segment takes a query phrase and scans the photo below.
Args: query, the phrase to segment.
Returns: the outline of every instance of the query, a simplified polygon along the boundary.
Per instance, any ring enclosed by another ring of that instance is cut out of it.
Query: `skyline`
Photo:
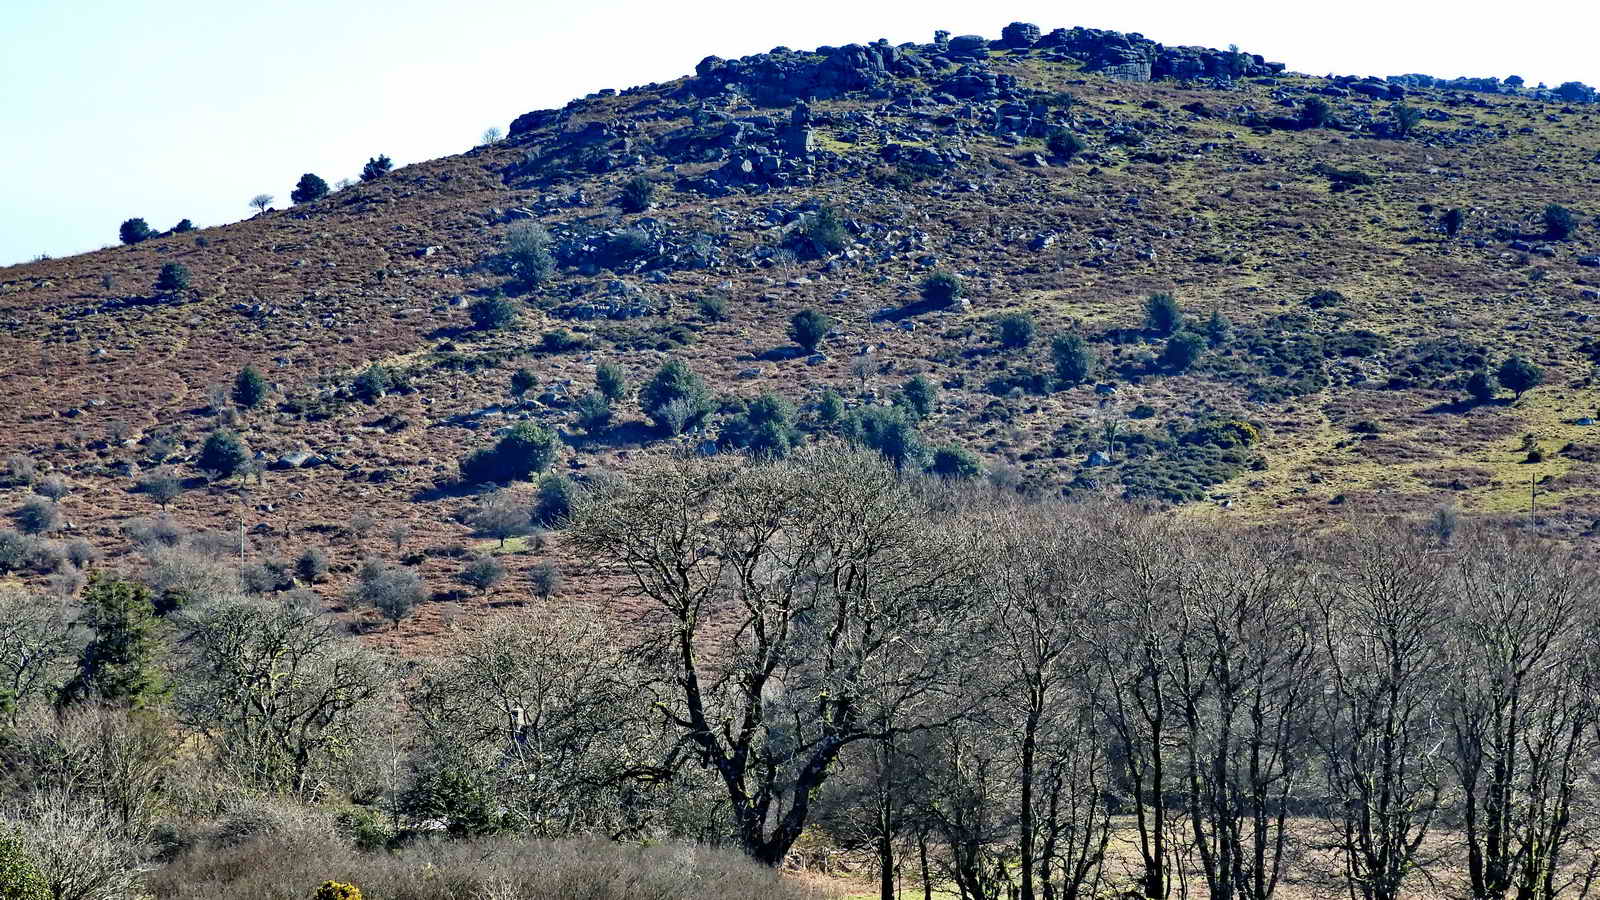
[[[582,7],[471,0],[444,7],[409,0],[388,4],[380,17],[346,3],[324,6],[301,0],[224,11],[190,0],[118,4],[93,0],[52,4],[23,0],[0,38],[0,87],[9,141],[0,142],[0,163],[10,175],[0,193],[0,266],[114,246],[121,221],[140,216],[160,231],[187,217],[202,229],[248,218],[250,196],[269,192],[281,209],[301,172],[316,172],[331,184],[356,175],[367,158],[387,153],[398,167],[469,150],[488,126],[505,130],[514,117],[597,91],[682,78],[706,55],[737,57],[783,45],[799,49],[876,40],[928,42],[936,29],[995,37],[1009,21],[1031,21],[1046,29],[1081,26],[1136,32],[1169,45],[1238,46],[1308,74],[1483,76],[1522,75],[1529,84],[1600,80],[1600,64],[1583,51],[1585,28],[1555,29],[1529,22],[1439,21],[1426,10],[1353,2],[1325,21],[1284,14],[1280,4],[1245,2],[1207,11],[1167,2],[1114,11],[1061,9],[1056,3],[1024,2],[990,12],[953,2],[875,4],[869,8],[826,0],[795,9],[758,9],[725,0],[669,7],[603,0]]]

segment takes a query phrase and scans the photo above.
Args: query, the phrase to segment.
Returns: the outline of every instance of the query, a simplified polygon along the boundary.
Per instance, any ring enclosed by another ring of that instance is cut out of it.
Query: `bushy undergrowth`
[[[156,900],[206,900],[217,897],[248,897],[257,900],[305,900],[328,880],[355,885],[364,897],[380,900],[477,900],[488,897],[551,900],[661,900],[821,900],[835,895],[753,864],[735,852],[684,845],[640,846],[581,840],[544,842],[503,839],[422,843],[394,852],[363,852],[325,841],[282,840],[280,836],[263,835],[226,847],[195,847],[149,876],[146,887]]]

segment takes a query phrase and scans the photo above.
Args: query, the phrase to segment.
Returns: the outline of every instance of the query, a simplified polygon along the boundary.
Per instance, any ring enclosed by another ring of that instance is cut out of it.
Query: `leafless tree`
[[[306,796],[314,792],[318,765],[347,751],[348,742],[359,738],[362,710],[380,696],[390,678],[385,664],[368,651],[339,637],[334,623],[297,603],[225,599],[199,605],[183,614],[184,645],[190,654],[187,676],[180,683],[178,709],[183,722],[212,741],[220,762],[261,785]]]
[[[66,616],[61,603],[36,596],[21,587],[0,587],[0,692],[6,700],[4,711],[10,724],[16,725],[18,714],[52,694],[64,680],[73,648]]]
[[[659,751],[660,722],[638,690],[637,666],[622,649],[623,643],[602,620],[586,612],[543,607],[495,616],[480,629],[457,637],[440,660],[426,665],[407,698],[433,754],[468,768],[495,785],[495,794],[533,834],[549,838],[597,828],[613,836],[637,832],[644,809],[627,799],[631,774]]]
[[[501,549],[505,546],[507,539],[524,533],[530,525],[530,509],[528,504],[510,491],[502,489],[485,497],[469,517],[469,524],[479,532],[499,540]]]
[[[260,193],[251,198],[249,205],[258,210],[258,212],[263,212],[273,203],[274,199],[272,194]]]
[[[649,600],[664,620],[652,648],[662,665],[656,704],[681,736],[680,748],[717,773],[727,793],[741,844],[750,856],[769,865],[779,865],[810,817],[812,803],[843,749],[858,741],[883,740],[930,723],[909,713],[943,696],[962,667],[953,637],[964,630],[975,569],[970,531],[930,520],[924,505],[897,475],[872,454],[819,444],[783,462],[742,468],[721,460],[679,459],[660,462],[638,477],[583,497],[569,532],[574,548],[598,563],[614,565],[628,574],[634,592]]]
[[[1440,809],[1446,764],[1442,748],[1447,735],[1439,714],[1447,671],[1446,640],[1449,616],[1443,585],[1449,562],[1432,537],[1404,524],[1357,527],[1336,540],[1328,554],[1328,589],[1319,593],[1323,664],[1327,673],[1317,731],[1331,798],[1327,812],[1336,832],[1350,890],[1368,900],[1396,900],[1422,862],[1421,849]]]
[[[1446,706],[1453,748],[1450,758],[1459,782],[1471,893],[1474,900],[1498,900],[1513,893],[1521,900],[1547,900],[1561,892],[1561,867],[1574,813],[1574,799],[1596,758],[1597,695],[1595,690],[1596,572],[1566,548],[1503,530],[1478,528],[1457,552],[1449,581],[1453,603]]]
[[[1290,812],[1301,799],[1313,709],[1321,685],[1314,578],[1305,548],[1282,534],[1239,534],[1228,528],[1211,527],[1189,536],[1175,562],[1185,582],[1173,673],[1175,698],[1182,711],[1189,834],[1209,898],[1266,900],[1275,893],[1284,870]]]

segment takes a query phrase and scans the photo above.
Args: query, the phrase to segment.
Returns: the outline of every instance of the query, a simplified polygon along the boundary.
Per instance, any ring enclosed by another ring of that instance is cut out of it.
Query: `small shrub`
[[[595,379],[596,388],[600,394],[613,403],[621,401],[627,395],[628,389],[627,381],[624,373],[620,366],[610,361],[597,365]]]
[[[1057,128],[1050,131],[1046,139],[1046,146],[1052,156],[1066,160],[1072,159],[1084,150],[1086,146],[1082,139],[1072,132],[1064,128]]]
[[[973,479],[981,476],[983,472],[982,464],[977,457],[965,448],[948,445],[935,449],[929,471],[944,478],[960,480]]]
[[[537,386],[536,376],[527,368],[522,367],[514,371],[510,379],[510,390],[513,396],[523,396]]]
[[[964,294],[964,284],[956,275],[946,272],[936,272],[924,277],[919,286],[921,296],[925,301],[938,306],[949,306]]]
[[[794,424],[795,412],[793,405],[779,396],[767,393],[750,402],[742,412],[728,418],[719,437],[719,444],[744,450],[753,456],[767,458],[780,458],[786,456],[801,439],[801,434]]]
[[[484,448],[470,454],[460,462],[460,470],[464,480],[470,483],[504,483],[515,480],[527,480],[531,475],[547,470],[554,460],[560,445],[559,437],[549,428],[533,422],[523,421],[514,426],[491,448]]]
[[[795,314],[790,321],[789,336],[807,352],[814,352],[833,327],[833,321],[827,316],[811,308],[806,308]]]
[[[360,177],[361,181],[370,182],[378,179],[388,174],[393,166],[392,160],[386,155],[380,154],[379,156],[371,158],[364,164]]]
[[[26,534],[39,535],[50,533],[60,527],[60,514],[58,505],[52,500],[46,497],[35,495],[26,499],[23,503],[13,514],[13,518],[20,530]]]
[[[326,196],[329,192],[329,187],[325,180],[313,173],[304,173],[291,193],[291,201],[297,204],[313,202]]]
[[[1093,377],[1097,366],[1097,360],[1093,352],[1079,335],[1072,334],[1058,336],[1052,343],[1052,352],[1056,379],[1061,385],[1070,386],[1079,384]]]
[[[1493,399],[1499,389],[1499,384],[1494,374],[1481,369],[1472,373],[1467,379],[1464,386],[1470,397],[1478,403],[1486,403]]]
[[[559,353],[572,352],[585,349],[589,346],[588,340],[563,328],[559,328],[543,333],[538,349],[542,352],[549,353]]]
[[[474,301],[469,308],[469,315],[475,327],[480,330],[497,330],[506,328],[514,324],[519,316],[519,306],[514,301],[497,297],[490,297]]]
[[[188,289],[191,282],[191,272],[184,264],[176,262],[168,262],[161,267],[153,289],[160,294],[174,294]]]
[[[325,579],[329,571],[330,565],[328,557],[325,551],[318,547],[313,546],[306,548],[296,560],[295,565],[295,574],[301,580],[307,583],[318,583]]]
[[[531,222],[521,222],[512,226],[507,232],[506,247],[503,257],[506,272],[520,285],[531,290],[546,281],[554,271],[556,263],[550,249],[552,241],[548,231],[541,225]]]
[[[1031,316],[1021,313],[1014,313],[1001,316],[996,321],[994,327],[994,338],[999,345],[1008,349],[1022,349],[1030,345],[1036,333],[1036,327]]]
[[[1447,210],[1441,218],[1441,225],[1445,233],[1452,238],[1458,236],[1465,222],[1465,211],[1458,207]]]
[[[924,467],[928,453],[914,422],[909,419],[902,406],[871,405],[856,410],[841,423],[840,432],[847,440],[860,446],[875,450],[899,469],[916,469]]]
[[[385,396],[394,386],[394,377],[388,369],[380,364],[374,363],[354,379],[351,385],[352,393],[357,399],[370,404]]]
[[[611,423],[613,412],[610,400],[599,391],[591,391],[579,399],[574,407],[578,427],[590,435],[595,435],[605,430]]]
[[[1543,370],[1538,366],[1528,361],[1519,355],[1514,354],[1506,359],[1500,366],[1497,374],[1500,384],[1514,392],[1517,399],[1525,392],[1543,383]]]
[[[552,563],[542,562],[532,567],[529,571],[529,579],[532,593],[542,601],[547,601],[560,590],[562,583],[562,577],[559,571]]]
[[[259,405],[266,397],[269,389],[266,381],[259,371],[252,366],[247,365],[236,377],[231,395],[235,404],[241,408],[252,409]]]
[[[367,566],[352,595],[352,601],[358,605],[375,608],[396,627],[426,598],[426,591],[420,577],[412,569],[384,564]]]
[[[362,894],[357,885],[330,880],[322,883],[313,895],[312,900],[363,900]]]
[[[1410,136],[1423,117],[1422,109],[1402,103],[1390,108],[1394,118],[1393,133],[1397,138],[1404,139]]]
[[[672,359],[663,365],[639,391],[639,402],[644,411],[660,429],[674,435],[682,432],[684,428],[703,419],[713,408],[710,391],[703,380],[680,359]]]
[[[1554,240],[1566,240],[1571,237],[1577,225],[1577,221],[1572,211],[1558,204],[1551,204],[1545,207],[1542,215],[1546,236]]]
[[[618,204],[624,212],[633,213],[641,213],[647,211],[653,204],[655,193],[655,184],[643,175],[639,175],[632,178],[625,183],[618,199]]]
[[[59,475],[50,475],[38,481],[34,487],[34,492],[53,501],[58,501],[64,498],[71,490],[71,484],[63,477]]]
[[[204,471],[212,473],[219,478],[227,478],[242,471],[251,460],[250,452],[242,440],[234,433],[225,429],[216,429],[208,436],[202,446],[197,462],[198,467]]]
[[[726,299],[718,295],[708,295],[700,298],[698,305],[700,313],[708,320],[714,322],[724,321],[726,317]]]
[[[817,422],[824,426],[830,426],[841,420],[847,410],[841,397],[830,389],[825,391],[817,407]]]
[[[847,245],[849,239],[846,231],[836,212],[830,206],[823,206],[814,213],[804,218],[797,230],[798,242],[810,255],[820,257],[839,252]]]
[[[1313,96],[1306,99],[1300,109],[1299,120],[1303,127],[1312,128],[1320,128],[1325,126],[1331,118],[1331,109],[1328,103],[1319,97]]]
[[[932,413],[937,401],[938,389],[934,384],[920,374],[905,382],[896,399],[897,405],[903,405],[909,412],[912,419],[918,421],[924,419]]]
[[[1228,319],[1221,314],[1220,310],[1214,309],[1206,324],[1205,330],[1208,343],[1213,347],[1218,347],[1226,344],[1232,339],[1233,331],[1232,326]]]
[[[1168,336],[1174,334],[1182,324],[1183,316],[1175,298],[1170,293],[1158,292],[1147,298],[1145,306],[1145,328],[1159,336]]]
[[[119,237],[124,244],[136,244],[157,235],[143,218],[136,218],[125,220],[119,228]]]
[[[571,479],[563,475],[551,473],[544,476],[539,480],[533,514],[534,520],[547,527],[559,527],[570,515],[577,488]]]
[[[1202,355],[1206,346],[1206,341],[1198,336],[1188,332],[1175,335],[1167,341],[1160,360],[1164,366],[1176,373],[1186,372]]]
[[[461,583],[477,590],[486,595],[505,579],[506,571],[505,567],[495,556],[486,555],[476,557],[468,562],[457,576]]]

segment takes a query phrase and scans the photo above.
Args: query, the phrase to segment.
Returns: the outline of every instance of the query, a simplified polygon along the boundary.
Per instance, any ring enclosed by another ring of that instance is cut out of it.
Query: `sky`
[[[1137,32],[1165,44],[1236,45],[1309,74],[1522,75],[1529,83],[1600,82],[1600,57],[1592,47],[1600,10],[1583,0],[1560,0],[1531,7],[1351,0],[1332,5],[1250,1],[1069,4],[1018,0],[1005,4],[941,0],[705,0],[453,0],[362,2],[336,0],[0,0],[0,267],[46,254],[59,257],[114,244],[121,221],[139,215],[160,231],[187,217],[203,228],[245,218],[253,195],[274,194],[281,209],[301,172],[315,172],[331,183],[357,175],[366,158],[385,152],[400,165],[466,151],[491,127],[605,87],[621,88],[684,76],[706,55],[740,56],[782,45],[798,49],[876,40],[928,42],[935,29],[997,37],[1008,21],[1031,21],[1046,30],[1077,25]]]

